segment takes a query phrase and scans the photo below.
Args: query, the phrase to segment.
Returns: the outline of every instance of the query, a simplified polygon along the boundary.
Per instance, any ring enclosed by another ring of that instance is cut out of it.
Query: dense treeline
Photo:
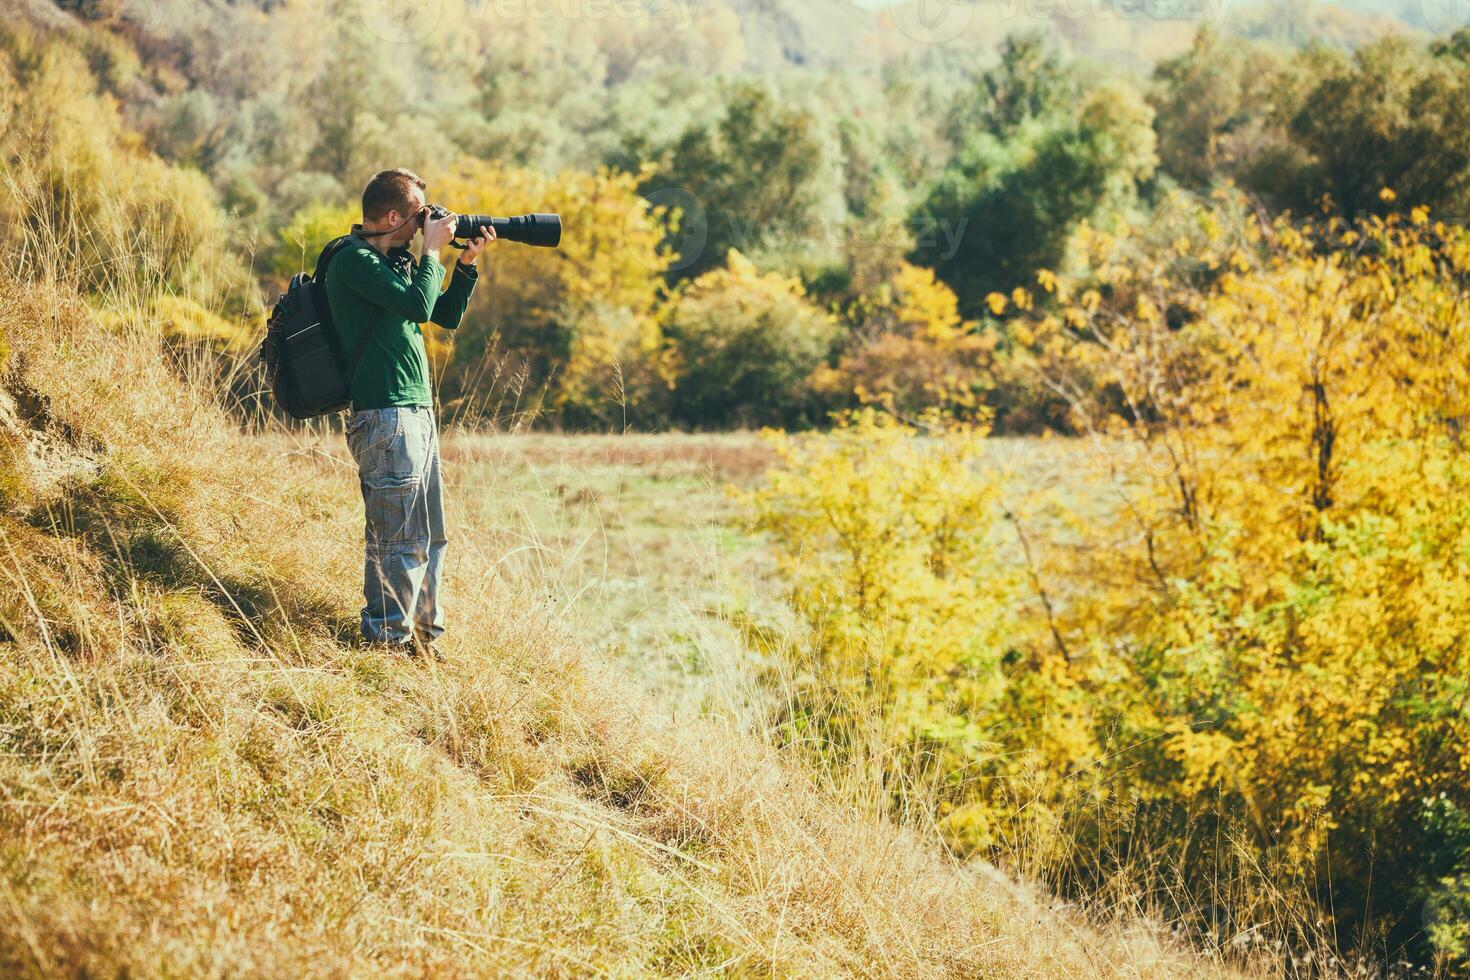
[[[1260,14],[1228,32],[1200,31],[1192,47],[1143,78],[1072,57],[1038,34],[1009,38],[994,55],[936,44],[865,67],[750,74],[741,25],[728,5],[654,6],[635,17],[497,19],[483,5],[443,3],[429,25],[383,23],[375,5],[340,0],[329,13],[292,3],[203,8],[160,0],[149,18],[88,7],[98,26],[11,42],[87,63],[74,77],[108,101],[156,155],[208,177],[220,210],[228,214],[230,248],[271,287],[313,261],[318,244],[350,223],[356,188],[388,162],[411,166],[433,179],[432,196],[457,209],[572,211],[573,257],[495,255],[507,272],[479,296],[461,336],[434,338],[443,397],[461,420],[534,419],[575,428],[821,424],[832,411],[879,398],[902,410],[986,403],[1004,431],[1067,426],[1062,403],[1039,381],[1027,349],[990,311],[986,297],[1033,285],[1040,270],[1087,273],[1076,247],[1078,231],[1156,227],[1155,209],[1172,188],[1199,194],[1231,182],[1270,212],[1380,214],[1412,202],[1452,219],[1465,209],[1470,69],[1466,34],[1431,42],[1393,35],[1360,47],[1285,44],[1307,29],[1296,19],[1269,33]],[[237,275],[234,309],[260,301]],[[28,111],[45,111],[44,91],[27,93]]]

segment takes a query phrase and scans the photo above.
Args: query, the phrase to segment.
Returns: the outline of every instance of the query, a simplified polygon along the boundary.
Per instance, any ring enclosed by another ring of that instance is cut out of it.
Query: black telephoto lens
[[[562,235],[562,222],[560,216],[555,214],[538,213],[511,217],[494,217],[478,215],[459,215],[456,228],[456,239],[471,240],[478,237],[482,228],[493,227],[498,239],[539,247],[554,248],[559,246]]]

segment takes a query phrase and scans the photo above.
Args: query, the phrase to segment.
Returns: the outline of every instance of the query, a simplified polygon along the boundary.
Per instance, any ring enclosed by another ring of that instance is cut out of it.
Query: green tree
[[[690,240],[704,245],[695,254],[682,254],[675,267],[681,277],[692,278],[722,265],[732,247],[749,254],[800,252],[839,227],[843,212],[839,153],[830,129],[812,108],[784,100],[768,86],[742,81],[731,90],[722,116],[714,123],[691,127],[666,152],[643,187],[645,193],[674,188],[693,196],[701,213],[684,215],[687,221],[700,224],[704,233]]]
[[[1321,76],[1290,120],[1291,135],[1315,160],[1309,190],[1312,200],[1326,194],[1346,214],[1378,212],[1402,206],[1426,205],[1439,214],[1463,216],[1470,191],[1470,62],[1464,54],[1470,43],[1465,33],[1429,48],[1404,37],[1391,37],[1362,49],[1352,57],[1338,56],[1323,59]],[[1393,189],[1401,206],[1379,197],[1383,188]]]
[[[961,311],[967,318],[981,315],[986,295],[1033,283],[1037,271],[1062,265],[1069,240],[1079,224],[1126,205],[1133,198],[1137,183],[1152,175],[1156,164],[1151,112],[1133,88],[1116,84],[1097,87],[1074,118],[1029,121],[1007,141],[988,133],[978,136],[931,191],[924,208],[934,224],[958,232],[958,242],[938,240],[916,252],[917,261],[932,265],[960,297]]]
[[[1155,69],[1150,102],[1154,109],[1161,170],[1188,188],[1205,189],[1223,179],[1234,179],[1272,197],[1291,193],[1292,171],[1300,169],[1302,152],[1294,146],[1281,118],[1294,104],[1292,79],[1300,72],[1282,48],[1227,39],[1207,28],[1198,33],[1190,51],[1162,62]]]
[[[726,267],[711,271],[686,285],[671,306],[663,329],[674,379],[673,412],[677,420],[693,426],[744,424],[787,424],[800,421],[809,404],[809,375],[826,360],[840,332],[837,322],[807,300],[800,282],[774,273],[761,274],[749,260],[732,249]]]
[[[1029,121],[1055,114],[1076,101],[1080,81],[1058,50],[1040,34],[1030,33],[1006,38],[1001,47],[999,64],[981,75],[974,86],[957,98],[948,115],[947,127],[954,146],[961,147],[977,132],[986,132],[1003,139],[1013,135]]]

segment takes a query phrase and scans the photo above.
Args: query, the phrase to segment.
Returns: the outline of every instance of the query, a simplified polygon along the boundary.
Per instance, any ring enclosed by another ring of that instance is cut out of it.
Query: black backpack
[[[325,279],[332,257],[355,240],[350,234],[330,241],[320,254],[313,275],[297,274],[275,304],[267,324],[267,333],[259,351],[276,404],[297,420],[338,413],[351,406],[350,383],[371,336],[371,328],[365,329],[354,353],[348,360],[332,320]]]

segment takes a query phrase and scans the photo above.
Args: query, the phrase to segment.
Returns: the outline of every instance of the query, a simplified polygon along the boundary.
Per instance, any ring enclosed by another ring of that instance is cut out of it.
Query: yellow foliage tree
[[[969,797],[968,786],[948,779],[956,770],[994,757],[997,719],[993,713],[1004,692],[999,659],[1014,635],[1011,607],[1016,584],[996,559],[997,487],[976,471],[987,430],[982,424],[954,424],[932,411],[921,420],[932,436],[919,439],[918,430],[870,407],[844,416],[831,435],[770,436],[780,463],[751,498],[759,526],[776,540],[794,608],[805,618],[811,635],[799,658],[798,696],[790,722],[794,739],[811,739],[848,761],[886,766],[898,775],[895,802],[914,794],[919,782],[938,795],[947,810]]]
[[[1232,861],[1264,868],[1282,890],[1317,891],[1330,873],[1333,905],[1350,911],[1344,925],[1413,933],[1418,924],[1396,918],[1398,910],[1424,902],[1425,863],[1450,845],[1424,822],[1427,799],[1470,811],[1470,732],[1464,679],[1470,672],[1470,588],[1465,583],[1470,482],[1459,433],[1469,410],[1470,298],[1463,285],[1470,262],[1470,237],[1416,212],[1406,220],[1261,225],[1229,201],[1198,213],[1195,233],[1141,256],[1126,240],[1097,236],[1089,243],[1097,281],[1062,288],[1063,303],[1036,318],[1036,348],[1060,382],[1085,376],[1088,390],[1117,393],[1111,406],[1073,386],[1078,423],[1095,435],[1122,504],[1112,523],[1091,526],[1095,547],[1056,553],[1052,573],[1086,598],[1067,611],[1074,643],[1129,686],[1089,686],[1113,718],[1112,745],[1135,747],[1117,786],[1172,807],[1178,859],[1203,878]],[[1246,856],[1190,851],[1189,843],[1222,826],[1249,844]],[[1191,825],[1186,815],[1200,798],[1218,801],[1213,819]],[[1374,851],[1382,838],[1398,842],[1395,858]]]
[[[460,213],[507,215],[536,211],[561,213],[566,230],[561,247],[552,251],[505,243],[494,246],[482,262],[482,280],[463,326],[457,332],[446,379],[464,411],[475,414],[493,410],[505,398],[507,385],[520,384],[532,403],[558,412],[567,423],[606,421],[656,401],[660,386],[654,367],[660,340],[656,312],[670,258],[663,244],[662,213],[637,195],[638,175],[607,170],[549,175],[483,162],[465,161],[438,175],[428,175],[431,198]]]
[[[890,280],[857,301],[848,315],[858,323],[836,368],[820,368],[813,380],[816,388],[838,405],[851,398],[882,403],[891,409],[916,416],[931,406],[972,408],[994,379],[996,337],[979,332],[975,324],[962,321],[954,292],[929,269],[903,262]]]
[[[1146,868],[1167,877],[1180,910],[1217,905],[1232,927],[1298,941],[1313,934],[1398,946],[1425,941],[1417,909],[1436,907],[1435,940],[1449,956],[1468,930],[1445,917],[1470,901],[1470,636],[1470,462],[1462,443],[1470,396],[1470,232],[1432,222],[1422,210],[1404,219],[1262,224],[1232,200],[1197,211],[1190,230],[1161,248],[1118,235],[1084,234],[1091,280],[1044,279],[1045,300],[1024,292],[994,300],[1059,391],[1068,392],[1089,449],[1075,448],[1076,475],[1095,491],[1050,512],[1049,535],[1026,544],[1034,603],[1013,607],[1021,621],[986,702],[961,711],[1005,748],[949,758],[965,789],[947,823],[960,846],[1023,841],[1036,870],[1103,889]],[[835,627],[852,618],[854,583],[803,584],[849,550],[841,533],[824,542],[782,513],[783,499],[805,500],[794,512],[815,527],[839,514],[845,526],[886,528],[914,473],[895,467],[899,484],[884,483],[892,432],[849,426],[807,457],[871,458],[876,492],[806,463],[803,499],[778,471],[765,525],[804,567],[791,570],[798,605],[816,629],[814,651],[853,647]],[[862,539],[886,557],[862,556],[876,573],[920,584],[889,587],[883,595],[911,610],[902,622],[950,622],[955,607],[948,594],[928,594],[929,572],[902,563],[905,536],[879,532]],[[1012,585],[993,570],[977,572],[973,598],[1008,596]],[[891,709],[917,721],[925,715],[890,696]],[[990,523],[972,514],[967,532],[981,540]],[[932,690],[908,671],[896,683]],[[929,432],[918,443],[954,438]]]

